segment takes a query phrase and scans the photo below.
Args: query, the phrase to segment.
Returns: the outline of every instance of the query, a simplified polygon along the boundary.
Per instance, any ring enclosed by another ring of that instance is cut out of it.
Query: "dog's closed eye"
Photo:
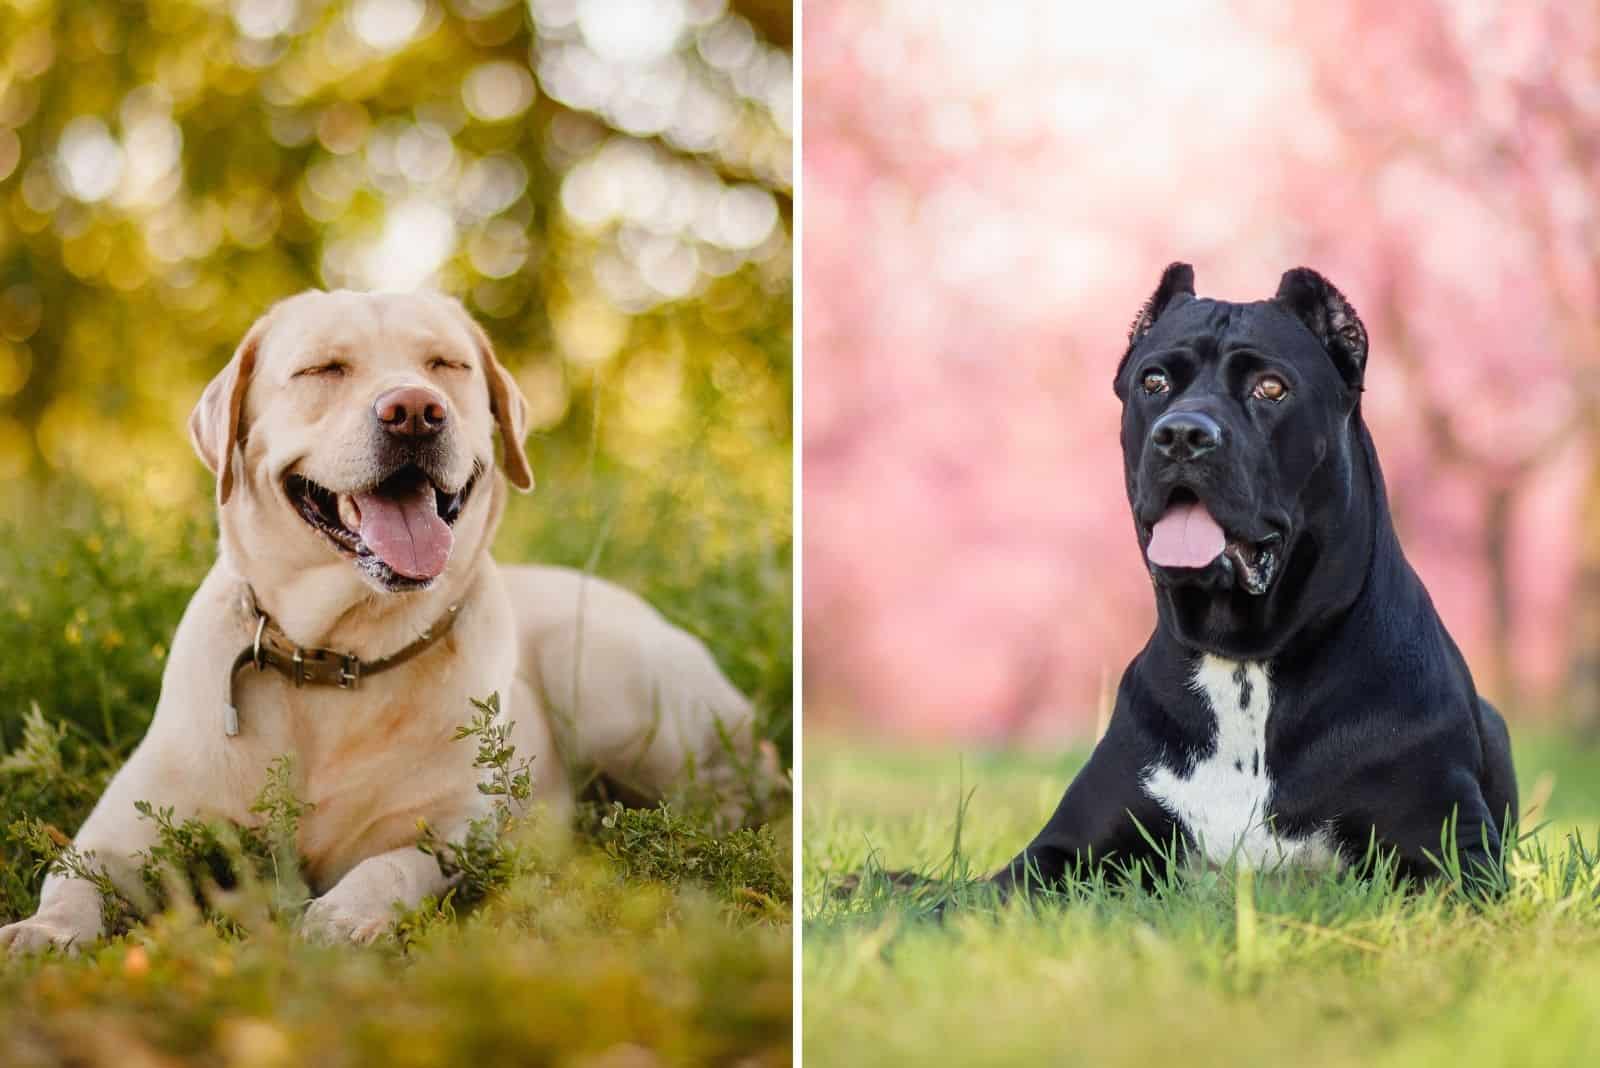
[[[426,365],[428,370],[432,371],[443,370],[466,371],[470,370],[469,364],[439,356],[429,357]]]
[[[303,368],[295,372],[292,377],[296,378],[305,377],[343,377],[349,368],[343,360],[330,360]]]

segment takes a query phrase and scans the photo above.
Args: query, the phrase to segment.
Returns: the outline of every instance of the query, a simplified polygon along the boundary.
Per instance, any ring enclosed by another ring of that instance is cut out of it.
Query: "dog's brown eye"
[[[1275,402],[1281,401],[1289,392],[1287,385],[1282,379],[1274,375],[1266,375],[1258,379],[1252,390],[1252,396],[1257,399]]]
[[[1155,395],[1167,392],[1171,387],[1166,373],[1158,370],[1146,372],[1142,380],[1142,387],[1147,394]]]

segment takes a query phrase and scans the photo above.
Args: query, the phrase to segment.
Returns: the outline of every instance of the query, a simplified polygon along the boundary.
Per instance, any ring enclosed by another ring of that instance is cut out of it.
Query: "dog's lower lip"
[[[1274,533],[1264,539],[1254,542],[1231,540],[1227,543],[1223,554],[1233,567],[1236,582],[1247,593],[1253,596],[1260,596],[1266,593],[1276,575],[1280,555],[1281,535]]]

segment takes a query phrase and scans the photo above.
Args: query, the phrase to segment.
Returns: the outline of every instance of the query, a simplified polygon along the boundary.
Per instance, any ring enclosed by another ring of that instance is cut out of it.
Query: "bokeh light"
[[[187,410],[255,317],[275,300],[305,287],[442,288],[461,296],[485,324],[529,395],[545,453],[646,471],[692,449],[786,529],[789,505],[792,78],[789,11],[761,0],[616,3],[509,0],[154,0],[136,9],[114,0],[39,1],[0,8],[0,467],[7,520],[22,517],[32,498],[24,485],[69,479],[124,501],[204,499],[205,481],[182,433]],[[750,354],[751,388],[720,389],[712,369],[733,348]]]

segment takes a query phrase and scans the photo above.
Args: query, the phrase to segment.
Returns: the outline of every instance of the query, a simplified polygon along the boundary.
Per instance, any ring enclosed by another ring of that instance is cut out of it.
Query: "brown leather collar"
[[[392,655],[365,662],[351,654],[320,648],[305,648],[295,645],[259,606],[251,589],[247,586],[242,597],[246,613],[254,618],[254,639],[235,658],[229,676],[229,698],[224,710],[224,733],[231,738],[239,733],[237,698],[238,674],[244,667],[253,665],[258,672],[270,667],[290,679],[297,688],[306,685],[336,686],[347,690],[358,690],[362,678],[394,668],[421,654],[453,628],[460,606],[459,602],[450,605],[442,616],[415,640]]]

